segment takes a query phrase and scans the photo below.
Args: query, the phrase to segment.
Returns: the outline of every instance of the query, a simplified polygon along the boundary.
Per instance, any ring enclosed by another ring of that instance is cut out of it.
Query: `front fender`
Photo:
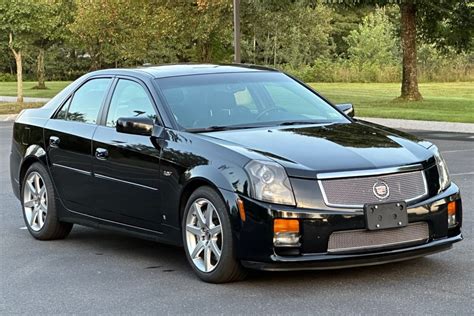
[[[222,163],[218,165],[197,165],[183,173],[180,182],[184,188],[189,183],[196,180],[201,180],[209,182],[218,188],[223,190],[240,193],[248,196],[249,184],[249,180],[247,174],[241,167],[228,163]]]

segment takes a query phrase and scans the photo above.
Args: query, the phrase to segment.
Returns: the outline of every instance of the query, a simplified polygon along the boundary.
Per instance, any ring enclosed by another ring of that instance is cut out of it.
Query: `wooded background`
[[[336,0],[332,1],[286,0],[241,0],[242,62],[270,66],[281,69],[310,82],[403,82],[406,89],[401,91],[401,97],[408,100],[421,98],[417,89],[417,81],[473,81],[474,6],[472,1],[385,0],[375,1]],[[132,67],[154,64],[186,62],[231,63],[233,59],[232,32],[232,0],[0,0],[0,81],[38,80],[37,88],[45,88],[45,80],[72,80],[91,70],[113,67]]]

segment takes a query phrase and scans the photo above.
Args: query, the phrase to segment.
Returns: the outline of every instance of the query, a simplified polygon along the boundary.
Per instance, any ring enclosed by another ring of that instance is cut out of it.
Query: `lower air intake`
[[[374,250],[378,248],[394,248],[408,244],[420,244],[429,240],[429,227],[427,223],[423,222],[416,222],[402,228],[387,229],[374,231],[364,230],[358,230],[340,231],[332,233],[330,236],[328,244],[328,253],[339,253],[365,251]]]

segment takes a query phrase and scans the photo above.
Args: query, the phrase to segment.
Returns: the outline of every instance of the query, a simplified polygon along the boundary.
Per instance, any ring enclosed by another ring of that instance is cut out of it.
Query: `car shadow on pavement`
[[[276,286],[293,286],[298,285],[305,286],[318,284],[319,287],[327,287],[352,284],[356,285],[373,284],[378,282],[387,283],[394,283],[419,282],[420,278],[425,279],[432,279],[452,271],[444,258],[431,256],[400,262],[380,265],[345,269],[279,272],[250,271],[248,278],[238,284],[257,288],[271,283]],[[114,262],[126,261],[131,264],[131,269],[150,270],[160,270],[164,272],[179,272],[183,278],[200,282],[194,274],[185,257],[183,248],[171,246],[155,242],[138,239],[124,234],[81,227],[75,227],[66,242],[72,247],[79,249],[93,255],[113,257]]]

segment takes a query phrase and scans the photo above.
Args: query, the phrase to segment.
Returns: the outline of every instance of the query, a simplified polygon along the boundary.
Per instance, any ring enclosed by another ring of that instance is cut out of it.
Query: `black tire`
[[[182,233],[186,256],[191,267],[201,280],[211,283],[224,283],[242,280],[246,277],[247,272],[236,257],[235,243],[233,237],[229,213],[223,200],[219,194],[212,188],[207,186],[203,186],[195,190],[188,199],[183,216],[182,225]],[[198,269],[191,258],[187,245],[186,232],[186,220],[191,209],[192,204],[197,200],[202,198],[206,199],[213,204],[219,216],[221,223],[221,232],[223,239],[220,260],[212,271],[208,272],[204,272]]]
[[[62,222],[58,219],[56,205],[55,191],[49,174],[44,166],[40,163],[33,163],[28,169],[22,181],[21,194],[21,201],[23,217],[28,230],[33,237],[40,240],[46,240],[63,239],[68,236],[74,224]],[[27,179],[31,174],[36,172],[40,175],[46,188],[47,202],[47,210],[43,226],[38,230],[33,230],[27,219],[26,213],[24,193]]]

